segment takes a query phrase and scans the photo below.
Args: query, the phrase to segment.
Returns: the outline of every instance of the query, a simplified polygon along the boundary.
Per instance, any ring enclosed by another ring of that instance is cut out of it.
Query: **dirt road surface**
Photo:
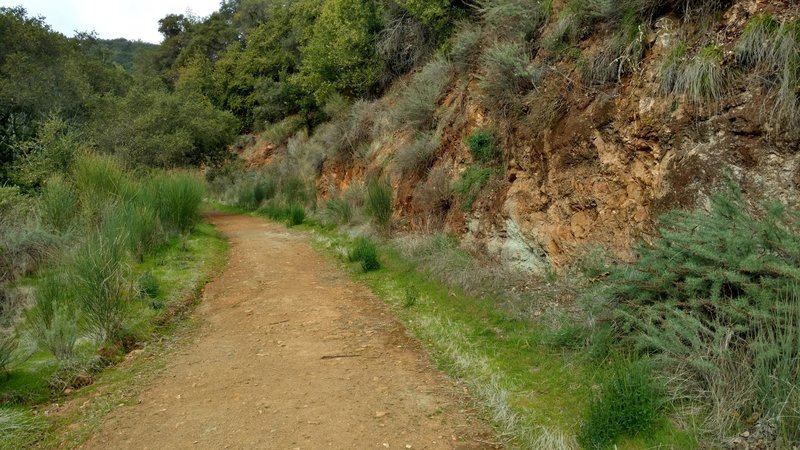
[[[248,216],[217,214],[208,217],[231,242],[230,259],[224,273],[206,287],[203,302],[197,312],[203,324],[191,342],[169,362],[153,384],[142,391],[138,404],[114,411],[84,449],[168,449],[189,448],[216,449],[489,449],[493,438],[486,427],[464,412],[454,385],[432,367],[426,355],[380,301],[368,289],[353,282],[343,270],[314,252],[301,233]]]

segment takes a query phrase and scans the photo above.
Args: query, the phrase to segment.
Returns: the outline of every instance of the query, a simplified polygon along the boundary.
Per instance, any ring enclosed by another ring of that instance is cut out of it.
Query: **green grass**
[[[574,438],[580,430],[580,419],[588,409],[593,397],[593,385],[601,382],[613,369],[606,365],[594,362],[579,351],[556,349],[545,343],[545,328],[529,321],[515,319],[501,310],[497,299],[471,297],[458,289],[433,281],[430,275],[418,272],[416,263],[405,259],[389,244],[379,244],[383,270],[366,273],[351,267],[353,278],[371,288],[428,348],[439,368],[468,387],[477,408],[510,448],[578,448]],[[676,448],[696,448],[695,438],[689,433],[679,431],[665,422],[659,422],[653,430],[652,435],[619,441],[620,448],[640,449],[662,444]],[[338,256],[337,247],[351,247],[349,240],[332,231],[309,227],[317,236],[317,248]]]
[[[149,343],[145,348],[146,357],[133,359],[124,367],[114,367],[94,375],[96,383],[78,390],[74,395],[87,400],[87,408],[73,408],[67,415],[54,417],[31,416],[28,411],[33,406],[61,398],[61,391],[54,391],[51,385],[59,369],[59,364],[50,353],[39,352],[13,368],[6,379],[0,378],[0,399],[7,405],[0,408],[0,438],[0,449],[25,448],[34,440],[42,447],[51,448],[63,443],[67,447],[74,447],[90,436],[105,415],[120,404],[132,402],[128,392],[145,384],[146,380],[168,357],[172,333],[186,326],[178,319],[183,318],[199,298],[202,288],[211,275],[223,265],[227,244],[210,224],[199,223],[185,239],[175,238],[146,257],[144,262],[132,268],[137,275],[149,273],[162,282],[156,297],[165,307],[155,311],[142,302],[133,302],[136,316],[125,325],[130,332],[145,337]],[[90,364],[95,355],[93,349],[82,348],[77,351],[84,364]],[[105,395],[95,398],[93,394],[102,390]]]
[[[466,142],[471,153],[477,162],[486,163],[496,160],[500,155],[500,151],[495,133],[487,129],[482,128],[476,130],[468,136]]]
[[[491,176],[492,170],[483,166],[477,165],[468,168],[463,172],[459,180],[456,181],[453,187],[454,192],[462,198],[462,208],[467,211],[471,209],[475,201],[483,188]]]

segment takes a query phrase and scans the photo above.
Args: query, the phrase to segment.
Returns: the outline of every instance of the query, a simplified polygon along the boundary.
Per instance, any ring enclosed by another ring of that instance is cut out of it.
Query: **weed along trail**
[[[203,302],[196,312],[203,323],[195,338],[167,364],[154,383],[142,391],[135,405],[116,409],[84,447],[91,449],[258,448],[271,449],[495,449],[487,427],[463,411],[457,388],[431,366],[418,343],[407,336],[404,328],[372,293],[351,281],[347,273],[314,252],[300,233],[249,216],[217,214],[208,217],[231,242],[230,258],[226,271],[206,287]]]

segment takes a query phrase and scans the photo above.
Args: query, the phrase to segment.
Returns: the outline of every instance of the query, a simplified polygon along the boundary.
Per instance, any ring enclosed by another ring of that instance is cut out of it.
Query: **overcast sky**
[[[184,14],[189,10],[194,14],[202,17],[207,16],[219,8],[220,0],[0,0],[0,6],[10,7],[23,6],[27,11],[29,16],[45,16],[45,22],[55,30],[69,36],[73,36],[76,30],[89,32],[95,31],[100,38],[111,39],[122,37],[132,40],[140,40],[153,43],[159,43],[163,37],[158,33],[158,20],[171,13]]]

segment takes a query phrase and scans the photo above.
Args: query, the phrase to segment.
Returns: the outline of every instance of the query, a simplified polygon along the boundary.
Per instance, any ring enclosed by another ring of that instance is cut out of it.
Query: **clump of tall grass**
[[[204,197],[204,186],[200,179],[196,176],[187,172],[178,172],[156,176],[149,182],[148,198],[152,201],[157,215],[166,230],[173,233],[188,233],[195,224],[199,218],[199,207]]]
[[[578,442],[585,448],[605,448],[611,446],[619,437],[632,437],[646,433],[655,428],[661,418],[664,401],[661,387],[655,382],[647,366],[640,362],[626,364],[615,368],[611,377],[602,383],[599,394],[590,403],[587,415],[578,436]]]
[[[49,351],[59,360],[67,360],[73,356],[75,345],[79,336],[78,321],[78,314],[75,307],[71,286],[65,276],[57,274],[51,274],[43,279],[37,288],[34,303],[26,313],[28,327],[40,346]]]
[[[607,83],[620,81],[623,76],[635,71],[644,55],[647,31],[644,23],[631,18],[623,22],[620,28],[604,46],[600,52],[583,67],[583,81],[589,85],[602,85]]]
[[[481,60],[482,73],[480,75],[480,85],[482,93],[482,101],[487,107],[500,114],[505,115],[520,108],[519,98],[528,91],[536,87],[544,75],[544,69],[532,66],[529,50],[523,44],[513,42],[497,42],[485,50]]]
[[[391,186],[385,181],[378,179],[374,179],[367,183],[364,211],[373,219],[375,223],[382,227],[387,227],[390,223],[393,211],[393,194]]]
[[[82,204],[92,212],[99,214],[102,207],[109,200],[121,195],[126,186],[127,178],[117,162],[112,157],[93,153],[87,153],[78,157],[74,163],[72,170],[72,177],[76,190],[80,192]]]
[[[670,50],[668,54],[662,61],[659,68],[660,91],[665,95],[671,95],[675,90],[688,50],[688,45],[686,41],[682,40],[677,42]]]
[[[53,176],[46,182],[39,199],[39,211],[42,222],[44,226],[51,230],[59,232],[65,232],[73,225],[80,211],[79,198],[76,192],[62,176]]]
[[[288,211],[288,217],[287,221],[289,226],[294,226],[304,224],[306,216],[305,213],[305,209],[302,205],[294,204],[289,206]]]
[[[735,46],[734,53],[737,63],[746,67],[763,67],[772,63],[771,58],[774,51],[774,43],[776,35],[782,25],[770,13],[762,13],[754,16],[749,20]]]
[[[438,167],[431,170],[428,174],[427,179],[414,190],[414,201],[418,206],[426,215],[428,219],[429,225],[438,225],[451,207],[453,196],[453,189],[451,183],[449,170],[443,167]]]
[[[399,100],[392,113],[395,123],[401,126],[407,126],[417,129],[426,129],[431,127],[435,110],[446,89],[450,82],[452,71],[452,64],[443,58],[437,56],[429,62],[417,73],[403,92],[403,97]]]
[[[677,75],[674,86],[674,93],[683,96],[688,103],[697,106],[713,105],[721,100],[726,93],[727,85],[727,75],[722,63],[722,47],[718,45],[709,45],[700,49],[694,57],[685,64]]]
[[[394,156],[393,162],[397,169],[403,174],[408,174],[419,173],[428,168],[433,161],[440,146],[440,137],[437,133],[431,132],[419,133],[412,141],[401,147],[397,151]]]
[[[0,376],[5,376],[8,372],[10,365],[15,361],[15,354],[17,347],[17,342],[16,337],[4,331],[0,330]]]
[[[351,204],[346,199],[335,197],[328,200],[323,208],[323,212],[327,220],[338,225],[342,225],[350,223],[353,217],[353,213]]]
[[[519,39],[523,41],[529,41],[535,38],[546,23],[550,14],[551,5],[549,1],[535,0],[482,0],[478,2],[478,11],[481,16],[486,27],[496,38],[507,40]]]
[[[279,145],[284,143],[293,135],[305,125],[305,120],[300,116],[289,116],[278,122],[266,124],[262,133],[261,134],[262,138],[273,144]]]
[[[348,254],[348,260],[351,262],[360,262],[363,272],[368,272],[380,269],[380,264],[376,245],[370,240],[363,237],[359,237],[355,241]]]
[[[128,267],[120,239],[97,234],[89,237],[73,254],[67,269],[73,286],[75,302],[82,312],[89,331],[102,341],[114,341],[120,337],[128,309],[130,296],[128,276]]]
[[[142,262],[146,254],[154,249],[164,241],[164,236],[159,219],[151,207],[145,204],[138,204],[131,202],[119,202],[109,206],[103,216],[101,233],[113,239],[117,239],[121,246],[132,255],[137,262]]]

